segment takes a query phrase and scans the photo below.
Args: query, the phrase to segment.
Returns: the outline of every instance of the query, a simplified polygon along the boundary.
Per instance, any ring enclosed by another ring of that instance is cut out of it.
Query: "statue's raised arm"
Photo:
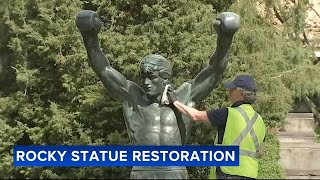
[[[209,64],[197,75],[193,81],[191,88],[191,100],[197,104],[207,97],[214,88],[217,82],[223,73],[227,65],[228,61],[228,56],[229,50],[231,46],[233,37],[240,25],[240,18],[238,14],[231,12],[224,12],[219,14],[214,22],[213,26],[217,34],[217,43],[215,51],[210,58]]]
[[[101,81],[112,98],[119,101],[128,101],[135,97],[140,97],[144,93],[142,89],[134,83],[128,80],[120,73],[116,70],[110,66],[110,62],[109,61],[102,51],[99,44],[98,34],[102,26],[102,22],[99,18],[97,13],[93,11],[88,10],[84,10],[79,12],[76,16],[76,25],[81,33],[87,51],[88,59],[89,63],[91,67],[98,76]]]

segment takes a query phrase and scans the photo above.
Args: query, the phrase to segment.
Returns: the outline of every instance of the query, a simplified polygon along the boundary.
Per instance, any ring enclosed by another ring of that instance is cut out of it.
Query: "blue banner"
[[[239,146],[14,146],[14,166],[93,166],[239,166]]]

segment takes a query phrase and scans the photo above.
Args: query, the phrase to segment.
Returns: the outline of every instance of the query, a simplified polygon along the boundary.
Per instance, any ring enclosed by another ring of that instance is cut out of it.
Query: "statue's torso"
[[[166,105],[162,105],[155,103],[149,105],[145,105],[139,104],[131,105],[127,101],[124,104],[124,115],[126,119],[126,124],[128,129],[128,133],[130,137],[134,142],[134,144],[141,145],[181,145],[185,143],[183,143],[186,131],[189,131],[189,126],[186,127],[184,122],[189,122],[188,117],[183,115],[178,111],[174,112],[173,109]],[[179,99],[183,103],[188,104],[189,98],[188,93],[190,87],[187,86],[178,92]]]

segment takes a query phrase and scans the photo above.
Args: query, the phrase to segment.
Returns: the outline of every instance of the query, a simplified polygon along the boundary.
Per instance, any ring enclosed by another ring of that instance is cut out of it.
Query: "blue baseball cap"
[[[256,91],[256,85],[255,81],[251,76],[247,75],[238,75],[233,81],[225,83],[224,86],[226,88],[231,89],[239,87],[240,88],[250,91]]]

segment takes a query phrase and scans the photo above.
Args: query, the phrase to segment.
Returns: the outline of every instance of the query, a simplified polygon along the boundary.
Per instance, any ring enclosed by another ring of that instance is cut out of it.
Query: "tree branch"
[[[316,57],[318,58],[312,63],[315,65],[317,65],[320,61],[320,57]]]
[[[303,44],[305,44],[309,46],[310,48],[310,44],[306,34],[304,30],[303,35]]]
[[[314,7],[309,4],[309,7],[315,12],[318,17],[320,17],[320,14],[313,8]]]
[[[284,75],[285,74],[292,72],[292,71],[296,69],[290,69],[292,70],[285,71],[282,73],[280,75],[271,77],[272,78],[278,78]]]
[[[279,19],[282,24],[284,23],[284,20],[277,9],[275,5],[273,5],[273,11],[275,12],[275,16]]]
[[[291,2],[295,4],[297,2],[295,0],[291,0]]]
[[[314,115],[314,119],[315,119],[319,128],[320,125],[320,113],[317,111],[316,106],[310,99],[308,96],[304,96],[303,99],[305,100],[307,107]]]

